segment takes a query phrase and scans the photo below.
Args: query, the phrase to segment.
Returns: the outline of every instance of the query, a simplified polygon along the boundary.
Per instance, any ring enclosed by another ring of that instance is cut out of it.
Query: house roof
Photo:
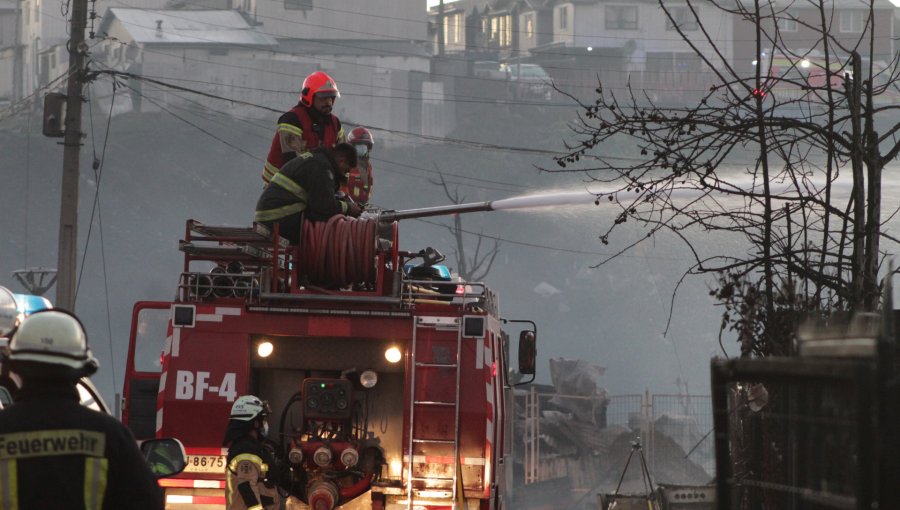
[[[554,0],[522,0],[522,1],[526,9],[535,10],[542,10],[551,8],[555,2]]]
[[[119,8],[109,8],[97,32],[106,33],[114,20],[119,20],[134,42],[142,44],[191,45],[207,46],[214,45],[276,46],[278,42],[272,37],[254,30],[238,12],[233,10],[170,10]]]
[[[342,39],[278,39],[279,51],[284,52],[302,54],[311,54],[369,56],[382,56],[423,57],[427,58],[431,56],[429,41],[376,40]]]

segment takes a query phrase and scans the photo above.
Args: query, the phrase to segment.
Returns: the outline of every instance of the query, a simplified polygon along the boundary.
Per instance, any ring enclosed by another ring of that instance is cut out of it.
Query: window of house
[[[525,15],[525,37],[529,39],[533,38],[534,34],[534,20],[532,14]]]
[[[510,47],[512,40],[512,22],[511,15],[501,16],[500,28],[500,36],[499,43],[500,47]]]
[[[666,31],[675,31],[676,24],[682,31],[691,31],[698,30],[699,24],[695,15],[687,6],[678,6],[668,8],[672,18],[676,21],[674,25],[671,19],[666,15]],[[695,11],[699,17],[699,9],[695,7]]]
[[[563,6],[558,8],[557,12],[559,17],[559,28],[563,30],[568,30],[568,6]]]
[[[786,18],[777,18],[777,26],[781,32],[798,32],[798,24],[796,19]]]
[[[858,33],[863,31],[863,28],[866,17],[866,11],[858,10],[846,10],[840,12],[840,32],[847,32]]]
[[[462,15],[458,13],[446,17],[444,27],[445,32],[444,37],[446,44],[459,44],[462,40],[461,28],[462,24]]]
[[[511,46],[512,35],[511,30],[511,15],[504,15],[491,18],[491,29],[490,40],[498,46],[502,48]]]
[[[284,0],[284,5],[285,9],[294,10],[311,10],[313,7],[313,0]]]
[[[605,9],[605,26],[607,29],[632,30],[638,28],[638,11],[637,6],[609,5]]]

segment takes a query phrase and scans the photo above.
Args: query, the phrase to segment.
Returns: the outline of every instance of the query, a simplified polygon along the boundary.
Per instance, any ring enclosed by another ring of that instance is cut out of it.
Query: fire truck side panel
[[[231,406],[236,397],[248,393],[248,365],[249,336],[243,332],[207,331],[201,327],[191,328],[174,328],[169,356],[165,364],[163,376],[165,383],[161,385],[161,406],[158,412],[158,435],[177,437],[186,445],[197,447],[220,447]]]

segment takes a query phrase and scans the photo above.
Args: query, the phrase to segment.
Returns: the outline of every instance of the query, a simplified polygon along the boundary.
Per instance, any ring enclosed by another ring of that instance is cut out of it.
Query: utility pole
[[[72,0],[71,34],[68,46],[69,52],[69,74],[67,88],[61,205],[60,214],[58,257],[58,278],[56,300],[57,306],[74,312],[76,280],[76,258],[80,145],[82,136],[81,125],[82,98],[84,81],[84,64],[86,53],[85,36],[88,0]]]
[[[22,0],[16,0],[15,37],[15,45],[13,66],[13,80],[12,95],[13,103],[21,100],[23,96],[23,74],[24,62],[22,34]]]
[[[444,8],[444,0],[440,0],[438,7],[438,43],[438,56],[443,57],[445,52],[445,35],[446,29],[445,25]]]

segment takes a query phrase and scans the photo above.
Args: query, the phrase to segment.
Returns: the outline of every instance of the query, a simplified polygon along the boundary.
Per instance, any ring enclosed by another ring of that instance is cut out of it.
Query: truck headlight
[[[395,346],[390,346],[385,352],[385,357],[388,362],[392,363],[396,363],[400,361],[402,357],[402,353],[401,353],[400,349]]]

